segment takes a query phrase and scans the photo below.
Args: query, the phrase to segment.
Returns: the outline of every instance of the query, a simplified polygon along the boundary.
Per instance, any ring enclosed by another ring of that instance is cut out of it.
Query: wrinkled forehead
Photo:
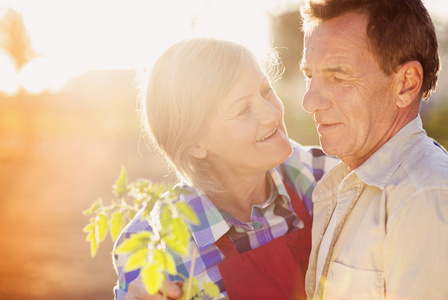
[[[368,43],[366,31],[367,25],[367,18],[365,15],[357,13],[348,13],[329,20],[321,22],[305,33],[304,38],[303,62],[316,55],[320,56],[327,54],[337,55],[346,52],[350,52],[364,50],[368,47]]]

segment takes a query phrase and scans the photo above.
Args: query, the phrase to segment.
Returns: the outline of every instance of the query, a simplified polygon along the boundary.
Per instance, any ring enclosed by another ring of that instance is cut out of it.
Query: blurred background
[[[112,288],[116,279],[111,260],[112,242],[108,239],[102,243],[96,257],[92,258],[82,229],[89,219],[81,214],[100,196],[107,204],[112,197],[111,187],[123,165],[128,171],[129,179],[148,178],[157,181],[173,182],[163,162],[145,143],[139,129],[136,111],[137,92],[135,86],[136,70],[151,64],[164,49],[181,38],[198,35],[229,39],[245,44],[257,54],[262,56],[270,45],[277,48],[285,68],[284,77],[273,85],[286,106],[286,120],[290,137],[307,145],[319,143],[314,125],[300,107],[305,84],[299,70],[302,45],[298,8],[301,0],[226,0],[172,0],[162,1],[148,0],[110,1],[88,0],[27,0],[0,1],[0,299],[61,299],[113,299]],[[421,113],[427,133],[448,148],[448,73],[442,68],[437,90],[423,107]],[[448,11],[443,0],[426,0],[437,30],[443,64],[447,64],[448,38]]]

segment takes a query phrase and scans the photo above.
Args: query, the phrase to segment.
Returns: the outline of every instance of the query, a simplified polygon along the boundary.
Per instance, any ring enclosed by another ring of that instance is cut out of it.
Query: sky
[[[301,0],[124,0],[0,0],[0,7],[10,7],[22,14],[26,26],[31,37],[32,44],[39,57],[28,64],[17,74],[8,56],[0,51],[0,90],[13,95],[20,85],[32,93],[48,91],[58,92],[69,79],[90,70],[101,69],[134,69],[149,65],[170,45],[179,39],[195,36],[209,36],[232,40],[246,45],[256,54],[261,54],[266,51],[270,43],[269,28],[267,13],[275,13],[289,6],[297,7]],[[444,0],[426,0],[430,14],[442,17],[448,14],[448,10]]]

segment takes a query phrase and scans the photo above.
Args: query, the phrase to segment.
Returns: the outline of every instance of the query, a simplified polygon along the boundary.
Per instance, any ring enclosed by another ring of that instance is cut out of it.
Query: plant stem
[[[163,290],[164,300],[165,300],[169,299],[167,297],[167,282],[166,284],[167,278],[167,274],[165,270],[165,279],[163,285]]]
[[[192,257],[192,262],[189,273],[188,285],[187,289],[186,298],[184,299],[188,300],[190,299],[191,287],[192,283],[192,279],[194,276],[194,270],[197,253],[197,249],[198,248],[194,247]]]

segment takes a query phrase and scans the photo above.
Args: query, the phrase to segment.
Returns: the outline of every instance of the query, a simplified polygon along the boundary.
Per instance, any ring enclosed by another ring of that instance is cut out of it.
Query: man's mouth
[[[320,133],[318,134],[322,134],[327,131],[335,128],[339,125],[341,124],[339,123],[327,123],[323,124],[321,123],[317,123],[317,131]]]

